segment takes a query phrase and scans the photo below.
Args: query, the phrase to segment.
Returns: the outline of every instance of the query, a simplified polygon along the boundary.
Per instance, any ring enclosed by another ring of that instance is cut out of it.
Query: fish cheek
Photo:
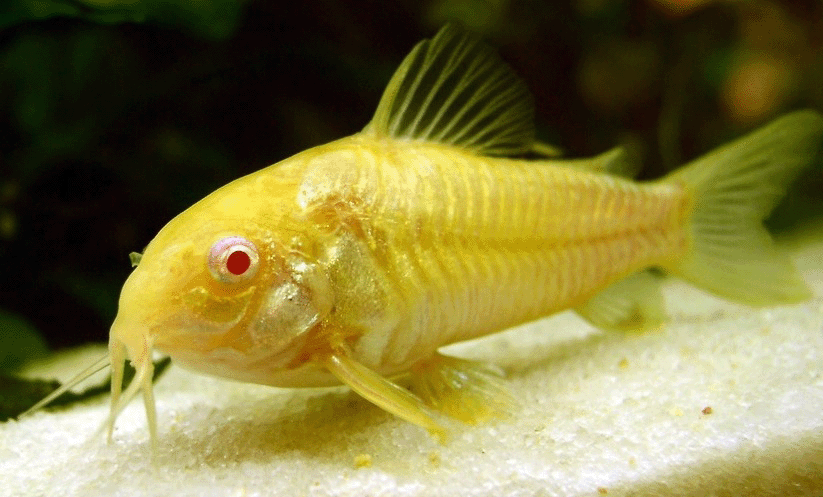
[[[182,301],[186,308],[196,317],[196,321],[201,322],[207,327],[215,327],[214,331],[223,331],[237,324],[244,315],[256,290],[256,286],[251,286],[240,293],[227,296],[216,296],[203,286],[197,286],[186,292],[182,297]]]
[[[281,352],[294,342],[297,338],[309,331],[322,317],[323,312],[316,306],[310,290],[297,282],[287,280],[271,288],[263,298],[257,314],[250,324],[248,329],[250,337],[256,349],[262,354],[275,354]]]

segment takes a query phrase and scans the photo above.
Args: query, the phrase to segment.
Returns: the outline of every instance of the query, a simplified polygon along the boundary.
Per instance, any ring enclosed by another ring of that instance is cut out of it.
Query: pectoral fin
[[[366,399],[396,416],[423,427],[444,442],[446,434],[445,429],[436,422],[431,413],[422,400],[407,390],[390,381],[364,366],[341,351],[328,356],[324,362],[327,369],[340,380]]]
[[[665,316],[663,299],[660,289],[661,278],[649,271],[641,271],[615,283],[596,295],[580,306],[576,308],[576,312],[595,326],[605,329],[621,331],[635,331],[655,328],[664,322]]]

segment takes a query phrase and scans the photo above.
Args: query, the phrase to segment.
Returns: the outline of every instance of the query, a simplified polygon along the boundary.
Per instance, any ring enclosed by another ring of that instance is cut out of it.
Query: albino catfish
[[[432,39],[419,42],[392,77],[371,122],[357,134],[306,151],[225,185],[170,221],[150,243],[122,289],[117,316],[111,328],[108,359],[113,369],[109,437],[117,415],[142,389],[152,442],[156,439],[152,352],[159,349],[185,368],[225,378],[282,387],[313,387],[345,384],[377,406],[439,435],[444,434],[437,412],[471,423],[505,412],[509,400],[489,368],[437,353],[440,346],[482,336],[570,308],[600,328],[622,330],[650,328],[664,321],[658,274],[667,272],[721,297],[756,306],[800,302],[811,293],[788,259],[777,252],[762,223],[798,172],[813,159],[823,140],[823,119],[814,111],[792,112],[656,181],[640,183],[611,174],[625,159],[618,149],[588,160],[526,160],[521,157],[535,149],[532,100],[525,85],[489,46],[455,26],[446,26]],[[122,375],[127,358],[138,372],[121,396]],[[85,372],[33,408],[40,407],[89,374]],[[411,391],[394,382],[402,375],[411,377]]]

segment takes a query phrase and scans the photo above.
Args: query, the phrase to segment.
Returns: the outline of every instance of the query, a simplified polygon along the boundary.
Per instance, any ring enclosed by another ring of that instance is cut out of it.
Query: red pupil
[[[242,275],[248,270],[251,264],[251,260],[248,254],[242,251],[238,250],[233,252],[229,255],[226,263],[226,267],[229,272],[235,275]]]

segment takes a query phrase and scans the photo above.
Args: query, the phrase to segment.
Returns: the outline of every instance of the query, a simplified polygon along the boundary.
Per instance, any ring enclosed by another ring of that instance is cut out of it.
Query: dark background
[[[766,1],[735,2],[672,0],[619,1],[479,0],[308,0],[304,2],[205,0],[5,0],[0,14],[0,369],[15,368],[25,357],[74,344],[106,340],[120,288],[130,270],[128,252],[140,251],[169,219],[222,184],[312,146],[358,131],[367,123],[392,72],[412,46],[447,21],[456,20],[486,37],[525,80],[535,94],[539,139],[561,147],[569,158],[593,155],[623,143],[642,161],[641,178],[652,178],[793,108],[823,108],[823,3]],[[786,232],[823,214],[823,177],[819,163],[789,196],[770,221],[773,229]]]

